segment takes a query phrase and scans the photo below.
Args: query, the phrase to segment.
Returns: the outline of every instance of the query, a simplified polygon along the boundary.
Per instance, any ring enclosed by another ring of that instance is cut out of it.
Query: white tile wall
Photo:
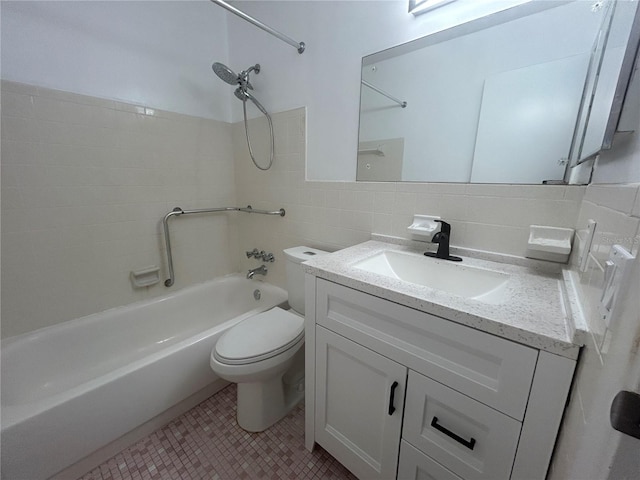
[[[584,296],[584,303],[591,329],[595,336],[594,342],[600,348],[606,336],[606,325],[601,321],[597,311],[603,280],[604,264],[608,258],[611,247],[615,244],[620,244],[636,256],[640,248],[640,213],[637,209],[637,204],[640,197],[640,184],[626,184],[624,185],[588,185],[581,207],[576,224],[578,243],[582,244],[586,235],[587,221],[591,219],[597,222],[593,243],[590,252],[586,271],[581,274],[581,279]],[[575,254],[572,259],[573,264],[577,264],[579,255]]]
[[[147,108],[9,82],[1,82],[2,117],[2,336],[6,337],[167,292],[162,284],[140,290],[131,288],[129,271],[154,264],[166,267],[160,220],[172,207],[195,208],[236,204],[231,125]],[[176,275],[175,289],[237,270],[237,232],[232,215],[221,214],[203,217],[173,218],[171,223]]]
[[[634,261],[635,272],[631,272],[627,296],[623,300],[618,311],[618,318],[612,319],[611,328],[607,329],[597,310],[602,291],[604,276],[604,263],[613,244],[621,244],[637,256],[640,242],[640,212],[637,206],[640,199],[640,184],[617,185],[591,185],[587,187],[576,225],[577,243],[583,245],[587,222],[590,218],[597,222],[596,233],[585,272],[580,274],[582,301],[591,333],[583,350],[571,394],[571,399],[564,420],[549,478],[553,479],[582,478],[604,478],[608,475],[619,435],[611,429],[609,422],[609,408],[614,395],[621,389],[636,390],[638,378],[626,378],[630,366],[639,365],[640,325],[638,321],[639,303],[637,293],[640,289],[639,260]],[[572,263],[577,266],[582,247],[572,255]]]

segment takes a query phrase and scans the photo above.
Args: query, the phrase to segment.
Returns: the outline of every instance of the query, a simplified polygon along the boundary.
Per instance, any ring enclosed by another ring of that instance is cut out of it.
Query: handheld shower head
[[[269,115],[267,111],[253,95],[246,90],[239,86],[234,92],[236,97],[244,102],[247,100],[251,100],[254,104],[263,114],[267,116]]]
[[[223,64],[218,62],[212,63],[212,69],[217,76],[225,82],[231,85],[235,85],[235,84],[239,83],[240,76],[238,75],[229,68]]]

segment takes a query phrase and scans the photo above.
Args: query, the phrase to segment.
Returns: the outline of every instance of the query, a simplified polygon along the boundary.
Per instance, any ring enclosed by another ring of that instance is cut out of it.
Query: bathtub
[[[224,331],[243,319],[287,301],[286,291],[267,283],[246,279],[237,273],[181,290],[162,297],[117,308],[4,340],[1,346],[1,423],[2,479],[45,479],[64,469],[170,408],[216,381],[225,385],[209,368],[209,355],[214,344]],[[260,289],[260,299],[254,299],[255,289]]]

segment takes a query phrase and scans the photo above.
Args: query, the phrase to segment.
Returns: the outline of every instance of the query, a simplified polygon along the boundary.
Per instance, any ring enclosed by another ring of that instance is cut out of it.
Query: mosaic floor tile
[[[333,480],[355,480],[354,476],[325,451],[317,446],[312,454],[304,448],[304,407],[300,405],[278,423],[264,432],[250,433],[243,430],[236,424],[236,385],[232,384],[160,429],[126,449],[85,475],[78,480],[191,480],[199,479],[218,480],[253,479],[284,480],[324,479]]]

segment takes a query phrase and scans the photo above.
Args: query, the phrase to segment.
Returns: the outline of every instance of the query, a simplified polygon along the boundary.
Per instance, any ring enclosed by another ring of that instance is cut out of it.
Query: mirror
[[[538,184],[545,183],[567,183],[571,178],[571,168],[590,158],[609,143],[615,129],[637,49],[637,1],[534,1],[364,57],[362,65],[357,181],[395,181]]]

